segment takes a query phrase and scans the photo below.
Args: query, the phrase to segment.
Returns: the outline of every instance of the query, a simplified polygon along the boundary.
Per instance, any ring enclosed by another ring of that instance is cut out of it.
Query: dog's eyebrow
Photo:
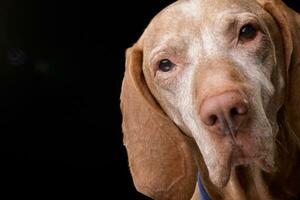
[[[153,60],[155,56],[156,55],[160,52],[164,51],[169,45],[173,39],[172,35],[167,35],[163,37],[161,37],[159,42],[157,42],[156,47],[152,48],[151,52],[149,54],[150,61],[154,61]]]
[[[149,55],[149,61],[152,63],[155,59],[157,55],[161,53],[172,54],[177,54],[181,53],[186,46],[186,43],[183,38],[178,39],[180,38],[178,37],[176,38],[171,35],[169,36],[167,36],[160,41],[158,43],[150,52]]]
[[[159,46],[155,47],[150,53],[149,56],[150,60],[149,58],[150,63],[152,63],[158,53],[163,52],[166,47],[166,45],[162,45],[164,46]]]

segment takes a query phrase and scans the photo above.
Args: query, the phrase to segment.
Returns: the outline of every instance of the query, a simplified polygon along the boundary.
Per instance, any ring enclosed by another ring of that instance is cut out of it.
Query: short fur
[[[128,154],[130,169],[136,189],[154,199],[176,199],[180,200],[199,199],[199,194],[195,192],[197,177],[199,172],[211,199],[241,200],[246,199],[289,199],[300,197],[300,142],[300,94],[299,90],[300,80],[300,15],[289,8],[280,0],[181,0],[167,7],[153,19],[137,43],[126,52],[126,66],[121,95],[121,107],[123,118],[124,143]],[[236,137],[221,137],[203,124],[199,115],[203,102],[209,98],[228,91],[238,91],[250,103],[249,119],[240,129]],[[260,29],[254,40],[243,44],[238,37],[239,29],[246,23],[254,24]],[[171,60],[177,65],[171,72],[165,73],[158,70],[158,61],[167,58]],[[234,154],[236,145],[246,156],[242,159]]]

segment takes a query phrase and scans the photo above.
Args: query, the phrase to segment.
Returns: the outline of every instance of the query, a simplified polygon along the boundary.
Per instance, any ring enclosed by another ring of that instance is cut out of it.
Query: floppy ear
[[[285,106],[287,110],[288,119],[292,127],[297,134],[298,132],[298,137],[300,138],[300,80],[300,14],[294,11],[288,7],[280,0],[256,0],[261,4],[265,10],[271,14],[277,23],[281,33],[284,48],[285,60],[287,72],[287,84]]]
[[[127,50],[126,55],[126,68],[122,86],[121,97],[121,108],[123,116],[123,121],[122,126],[124,134],[124,143],[127,150],[130,168],[134,183],[137,190],[154,199],[178,199],[182,200],[186,199],[190,199],[193,194],[195,188],[197,173],[196,165],[192,155],[192,150],[189,139],[181,133],[175,125],[163,112],[152,96],[144,80],[142,69],[142,51],[137,45]]]

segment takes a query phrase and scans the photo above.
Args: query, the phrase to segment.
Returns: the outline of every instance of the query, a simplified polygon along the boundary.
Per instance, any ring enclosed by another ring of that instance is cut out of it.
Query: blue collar
[[[203,185],[200,175],[198,175],[198,186],[200,194],[200,199],[203,200],[211,200]]]

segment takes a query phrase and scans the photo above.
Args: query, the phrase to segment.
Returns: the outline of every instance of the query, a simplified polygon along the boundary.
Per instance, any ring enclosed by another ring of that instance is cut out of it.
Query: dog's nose
[[[231,92],[226,92],[219,95],[213,96],[205,99],[200,108],[200,117],[203,123],[215,132],[225,135],[226,134],[236,135],[239,128],[246,119],[248,114],[248,108],[249,110],[248,102],[239,92],[235,91],[229,91]]]

